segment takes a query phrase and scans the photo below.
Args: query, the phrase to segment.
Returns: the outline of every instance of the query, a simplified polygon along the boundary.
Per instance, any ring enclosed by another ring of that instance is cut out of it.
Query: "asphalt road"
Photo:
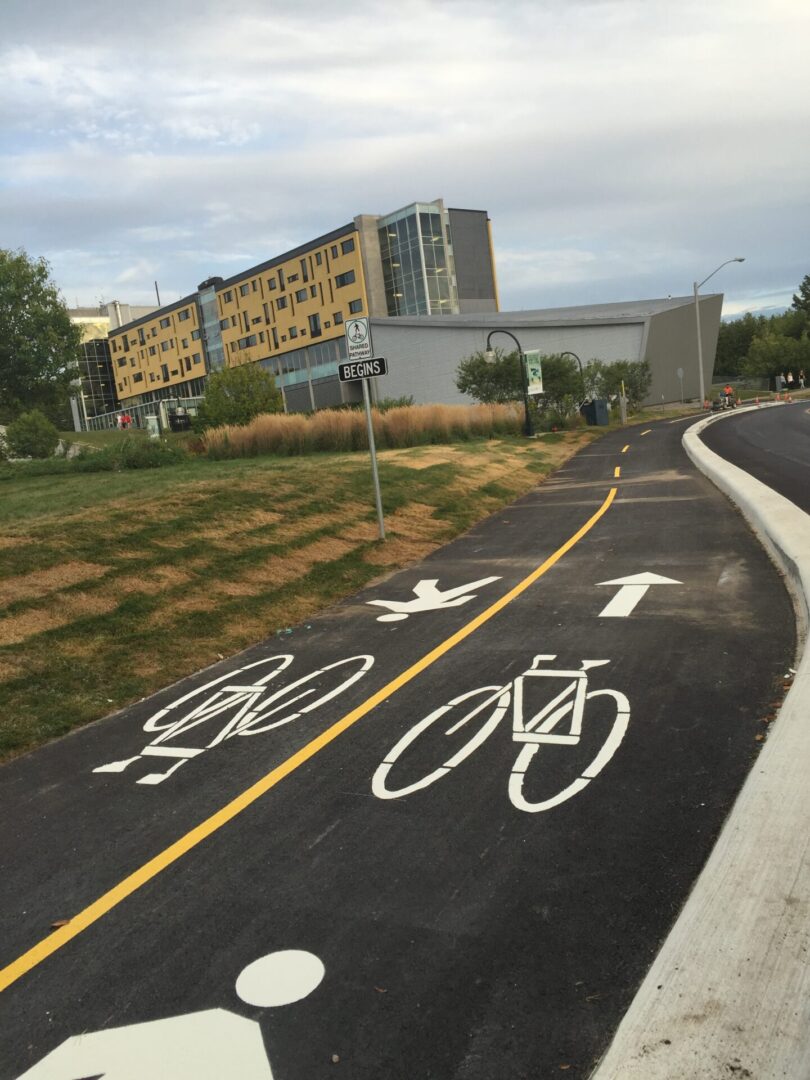
[[[746,410],[712,425],[701,435],[705,444],[721,456],[735,464],[793,502],[806,512],[810,512],[810,399],[793,403],[751,411]]]
[[[315,620],[0,770],[0,1078],[156,1077],[393,1080],[490,1080],[589,1076],[682,904],[761,745],[757,740],[795,646],[793,612],[779,577],[735,510],[690,464],[679,444],[683,424],[660,423],[605,436],[532,493],[441,551]],[[607,584],[643,572],[669,578],[670,584]]]

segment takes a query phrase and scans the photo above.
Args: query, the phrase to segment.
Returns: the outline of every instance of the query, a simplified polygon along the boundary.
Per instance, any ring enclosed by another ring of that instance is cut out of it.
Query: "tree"
[[[493,361],[488,361],[484,352],[480,351],[461,361],[457,370],[455,382],[460,392],[467,394],[482,403],[504,403],[521,399],[523,394],[523,385],[518,355],[516,351],[507,354],[501,349],[495,347]]]
[[[56,415],[67,400],[71,382],[77,378],[81,336],[80,328],[71,323],[66,308],[50,278],[50,267],[43,258],[33,259],[22,250],[16,252],[0,249],[0,401],[10,417],[34,408]]]
[[[621,394],[623,385],[628,404],[631,409],[637,409],[648,394],[652,378],[651,368],[648,361],[617,360],[601,366],[600,377],[595,389],[595,397],[608,398]]]
[[[771,376],[791,370],[796,371],[810,367],[810,342],[806,337],[800,340],[776,332],[765,331],[752,340],[744,366],[744,374],[751,376]]]
[[[6,428],[6,440],[10,454],[17,457],[47,458],[53,454],[59,444],[59,436],[56,427],[38,409],[22,414]]]
[[[256,363],[248,362],[236,366],[222,369],[209,375],[203,400],[198,413],[200,426],[204,428],[225,425],[245,425],[262,413],[276,413],[283,410],[283,401],[281,393],[276,387],[274,377]]]
[[[810,275],[805,275],[800,285],[798,294],[793,294],[791,307],[795,310],[804,313],[806,319],[810,320]]]

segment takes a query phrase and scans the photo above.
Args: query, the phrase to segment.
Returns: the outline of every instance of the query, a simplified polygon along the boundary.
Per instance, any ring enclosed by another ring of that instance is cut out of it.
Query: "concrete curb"
[[[731,1077],[758,1080],[804,1080],[810,1077],[810,651],[804,648],[793,685],[699,879],[591,1080],[718,1080]],[[798,616],[806,628],[810,597],[810,515],[708,449],[698,436],[710,420],[702,420],[683,434],[683,444],[692,461],[738,505],[786,574],[799,598]]]

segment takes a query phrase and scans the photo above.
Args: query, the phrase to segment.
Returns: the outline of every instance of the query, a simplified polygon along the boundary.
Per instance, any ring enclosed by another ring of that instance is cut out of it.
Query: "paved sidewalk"
[[[783,570],[797,599],[801,657],[793,683],[761,754],[682,913],[625,1016],[592,1080],[713,1080],[732,1076],[757,1080],[806,1080],[810,1075],[810,650],[804,648],[810,602],[810,515],[709,450],[698,437],[708,421],[703,420],[684,433],[684,446],[695,464],[738,505]]]

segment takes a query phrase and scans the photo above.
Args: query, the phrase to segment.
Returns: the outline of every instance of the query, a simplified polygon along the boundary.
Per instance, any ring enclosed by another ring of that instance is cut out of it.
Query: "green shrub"
[[[6,428],[6,439],[11,456],[38,458],[47,458],[53,455],[59,443],[59,436],[56,428],[38,409],[22,414]]]

